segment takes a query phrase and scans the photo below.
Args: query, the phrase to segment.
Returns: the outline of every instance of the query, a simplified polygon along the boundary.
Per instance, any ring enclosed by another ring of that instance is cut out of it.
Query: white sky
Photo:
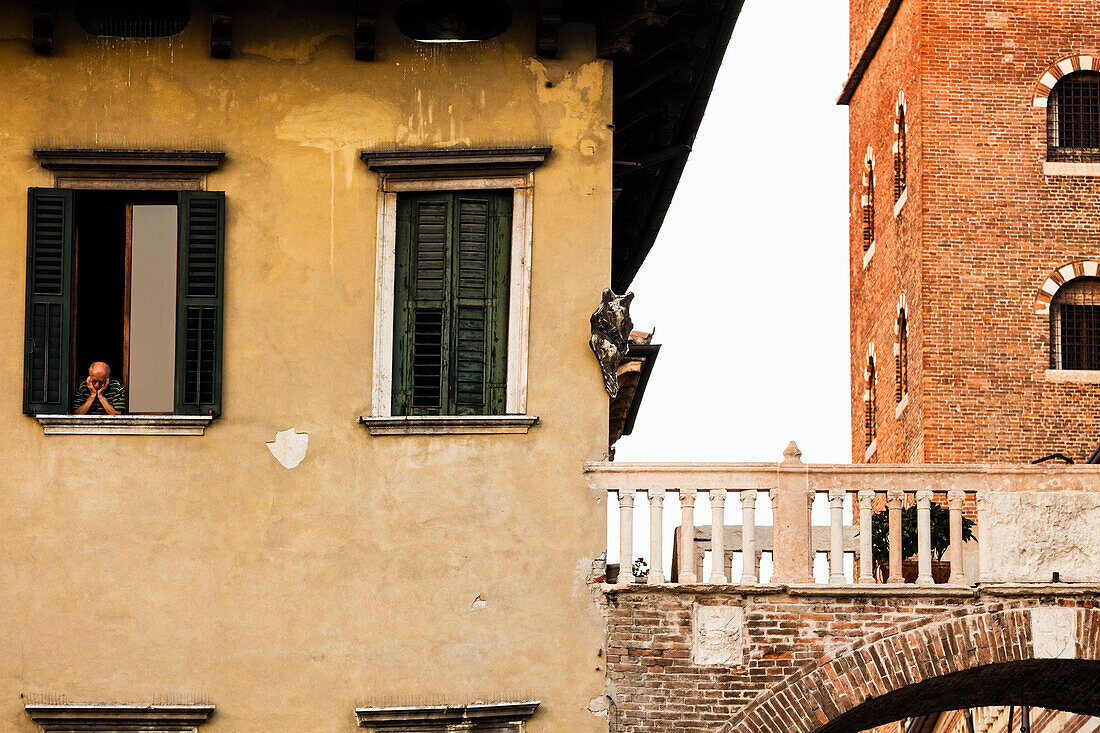
[[[618,441],[616,461],[688,460],[735,461],[779,460],[788,440],[797,440],[806,462],[850,462],[848,290],[847,109],[834,104],[847,75],[848,0],[746,0],[693,150],[658,240],[634,282],[632,316],[636,329],[656,329],[661,348],[633,434]]]

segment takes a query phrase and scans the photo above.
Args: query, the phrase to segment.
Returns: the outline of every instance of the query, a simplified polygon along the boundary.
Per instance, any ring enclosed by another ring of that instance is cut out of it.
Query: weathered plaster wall
[[[452,47],[418,47],[397,34],[383,2],[375,63],[352,60],[352,14],[346,3],[281,4],[277,11],[237,2],[233,59],[209,58],[209,9],[197,2],[193,20],[181,37],[147,41],[96,41],[79,31],[68,3],[58,3],[56,54],[36,57],[28,44],[30,4],[0,7],[0,66],[4,71],[4,121],[0,131],[0,342],[0,415],[4,416],[0,573],[0,729],[32,731],[21,707],[28,700],[108,702],[207,700],[219,706],[209,731],[352,730],[355,705],[535,698],[543,700],[531,732],[606,730],[585,706],[602,691],[603,619],[584,581],[593,557],[604,548],[604,508],[582,482],[581,464],[604,456],[608,399],[586,341],[588,316],[610,276],[611,78],[585,27],[565,27],[560,61],[534,59],[531,19],[521,12],[509,33],[491,42]],[[30,152],[38,145],[223,149],[227,160],[208,186],[227,193],[224,415],[201,438],[43,436],[41,426],[21,413],[26,188],[53,185]],[[378,180],[356,157],[363,147],[553,144],[553,155],[535,174],[529,411],[543,419],[528,435],[370,437],[355,419],[369,411]],[[294,469],[284,468],[265,444],[290,427],[309,435],[307,455]]]

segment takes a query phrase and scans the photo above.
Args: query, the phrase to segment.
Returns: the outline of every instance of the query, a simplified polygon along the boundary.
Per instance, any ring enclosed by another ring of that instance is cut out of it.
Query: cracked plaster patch
[[[293,427],[276,433],[275,441],[265,443],[271,453],[282,466],[288,469],[296,468],[304,459],[308,448],[308,433],[297,433]]]

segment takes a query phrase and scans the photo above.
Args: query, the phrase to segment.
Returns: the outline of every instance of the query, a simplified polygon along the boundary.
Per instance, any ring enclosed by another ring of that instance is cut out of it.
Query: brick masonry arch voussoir
[[[994,606],[977,613],[933,621],[878,638],[868,638],[766,691],[715,733],[812,733],[871,699],[942,676],[983,666],[1034,659],[1032,610],[1052,607],[1008,608]],[[1062,605],[1076,609],[1076,646],[1073,657],[1082,660],[1100,660],[1100,610],[1070,602]]]

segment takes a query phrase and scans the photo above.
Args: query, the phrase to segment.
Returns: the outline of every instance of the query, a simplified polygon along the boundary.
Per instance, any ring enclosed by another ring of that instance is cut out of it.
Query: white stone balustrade
[[[903,510],[915,506],[917,543],[915,580],[912,569],[908,578],[919,587],[938,582],[960,587],[980,582],[1049,582],[1061,566],[1061,581],[1094,581],[1100,577],[1100,543],[1063,561],[1058,548],[1033,546],[1059,543],[1057,532],[1042,540],[1032,528],[1027,537],[1018,537],[1017,527],[1042,527],[1043,516],[1012,518],[995,509],[1006,500],[1081,526],[1082,537],[1100,533],[1100,466],[899,465],[810,465],[802,463],[793,442],[781,463],[590,463],[584,467],[589,486],[616,499],[619,517],[619,586],[641,581],[632,574],[636,500],[648,502],[649,584],[759,584],[762,555],[772,556],[771,585],[814,584],[814,559],[824,554],[828,571],[818,573],[820,585],[904,583],[906,558],[902,556]],[[949,547],[941,558],[934,556],[932,503],[948,509]],[[889,553],[885,563],[873,562],[872,517],[885,509]],[[972,541],[963,543],[964,516],[977,520]],[[740,504],[740,524],[726,524],[726,506]],[[811,508],[820,496],[826,519],[814,526]],[[666,538],[673,543],[674,565],[665,571]],[[679,526],[672,532],[665,521],[673,522],[679,506]],[[704,554],[710,552],[710,571],[704,575]],[[740,570],[732,556],[741,553]],[[697,520],[695,504],[704,502]],[[1059,514],[1057,507],[1063,504],[1071,508]],[[1032,555],[1045,559],[1034,563]]]

